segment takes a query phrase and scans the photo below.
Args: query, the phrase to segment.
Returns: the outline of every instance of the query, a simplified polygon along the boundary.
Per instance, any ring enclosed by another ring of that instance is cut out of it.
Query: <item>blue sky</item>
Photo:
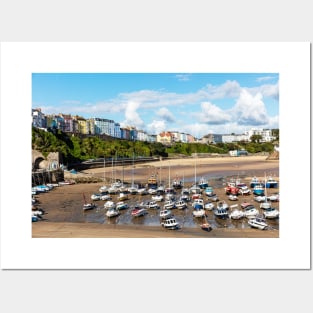
[[[32,73],[32,108],[41,108],[44,114],[54,114],[63,113],[82,116],[87,118],[94,117],[108,118],[118,122],[123,126],[135,126],[152,134],[157,134],[165,130],[189,133],[199,138],[209,133],[234,133],[239,134],[251,128],[279,128],[279,75],[274,73],[113,73]]]

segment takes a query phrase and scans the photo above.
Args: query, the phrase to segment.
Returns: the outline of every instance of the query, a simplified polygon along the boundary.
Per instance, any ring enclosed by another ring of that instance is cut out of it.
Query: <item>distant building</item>
[[[42,113],[40,108],[36,108],[38,109],[32,109],[32,124],[34,127],[41,128],[46,128],[47,126],[46,122],[46,118],[45,114]]]
[[[162,132],[158,135],[157,136],[157,142],[159,142],[165,145],[171,145],[173,142],[173,137],[171,132]]]

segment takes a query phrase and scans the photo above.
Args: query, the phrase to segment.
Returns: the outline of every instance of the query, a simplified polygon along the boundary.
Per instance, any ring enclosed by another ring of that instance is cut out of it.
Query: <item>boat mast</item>
[[[169,162],[169,184],[168,182],[170,188],[171,185],[170,184],[170,160]]]
[[[197,174],[196,163],[196,159],[197,155],[195,153],[195,186],[197,182],[196,178]]]
[[[133,162],[132,171],[132,187],[134,187],[134,151],[133,153],[133,160],[132,164]]]

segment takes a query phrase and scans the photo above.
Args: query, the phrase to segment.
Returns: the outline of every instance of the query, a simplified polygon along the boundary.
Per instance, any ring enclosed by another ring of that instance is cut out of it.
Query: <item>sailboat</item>
[[[134,195],[138,193],[138,185],[137,187],[134,183],[134,152],[133,155],[132,170],[132,182],[131,187],[128,188],[128,191],[131,192],[129,193]]]
[[[87,203],[86,200],[85,194],[83,194],[84,201],[83,208],[84,212],[86,210],[90,210],[96,208],[96,205],[93,203]]]

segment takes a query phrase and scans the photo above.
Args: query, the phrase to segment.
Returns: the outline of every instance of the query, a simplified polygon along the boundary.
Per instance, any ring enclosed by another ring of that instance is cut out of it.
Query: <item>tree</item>
[[[260,135],[255,134],[257,135],[252,135],[250,138],[250,140],[254,143],[260,143],[261,139],[262,141],[262,136]]]

